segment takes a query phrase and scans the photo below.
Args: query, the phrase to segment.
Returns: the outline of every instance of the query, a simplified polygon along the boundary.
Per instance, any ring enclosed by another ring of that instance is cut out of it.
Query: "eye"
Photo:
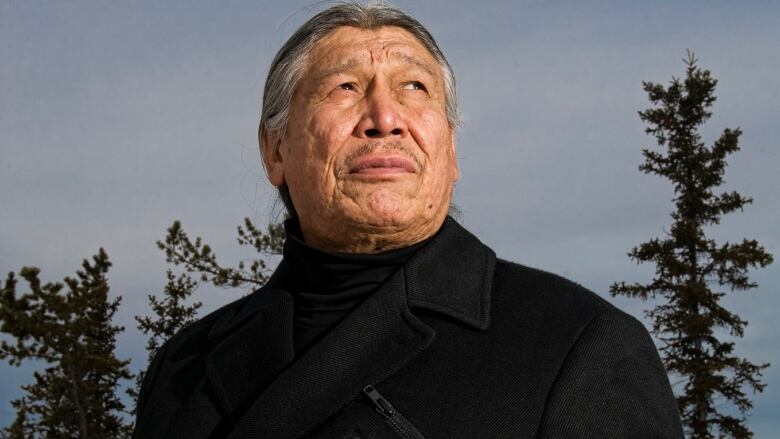
[[[337,87],[343,90],[347,90],[350,91],[355,90],[355,87],[353,83],[342,83]]]
[[[418,81],[411,81],[405,84],[404,84],[403,88],[409,90],[416,90],[427,91],[427,89],[423,83]]]

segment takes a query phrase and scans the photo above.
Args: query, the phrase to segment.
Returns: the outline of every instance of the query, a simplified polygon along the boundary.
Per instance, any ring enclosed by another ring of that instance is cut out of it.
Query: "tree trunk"
[[[71,383],[71,390],[73,397],[73,401],[77,411],[79,422],[80,439],[88,439],[88,423],[86,414],[80,400],[78,383],[74,372],[71,367],[68,371]]]
[[[690,290],[693,294],[696,301],[694,305],[695,310],[694,315],[697,321],[701,314],[702,308],[698,294],[699,287],[698,252],[696,246],[695,237],[698,236],[698,225],[693,224],[688,227],[695,228],[692,234],[694,241],[688,244],[688,261],[690,269],[688,281]],[[696,400],[693,430],[693,438],[710,438],[707,420],[708,404],[706,396],[697,382],[695,391],[698,396]],[[706,361],[702,337],[698,333],[694,341],[695,350],[698,357],[697,361],[701,363]],[[693,222],[690,218],[687,220]]]

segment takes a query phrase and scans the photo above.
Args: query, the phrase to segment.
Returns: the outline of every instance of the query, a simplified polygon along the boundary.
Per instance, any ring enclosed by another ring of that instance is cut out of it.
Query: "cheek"
[[[446,118],[440,112],[429,110],[424,112],[420,113],[416,127],[416,135],[418,143],[427,157],[429,161],[428,165],[436,169],[436,175],[442,175],[445,169],[449,169],[454,159],[452,148],[452,141],[450,128]]]
[[[420,111],[416,112],[414,125],[425,145],[431,145],[435,143],[440,142],[448,136],[449,126],[445,115],[440,111],[428,108]]]
[[[309,125],[310,135],[313,149],[312,153],[320,157],[329,159],[333,157],[336,153],[352,135],[356,122],[356,117],[348,111],[332,111],[323,110],[315,112]]]

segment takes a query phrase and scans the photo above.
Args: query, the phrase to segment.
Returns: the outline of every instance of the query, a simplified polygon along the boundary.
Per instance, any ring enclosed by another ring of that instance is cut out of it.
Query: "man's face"
[[[454,131],[447,121],[444,85],[440,67],[425,47],[406,31],[396,27],[382,27],[374,31],[342,26],[318,42],[313,48],[304,74],[294,93],[286,135],[279,137],[264,133],[265,159],[270,181],[277,186],[287,182],[306,242],[325,250],[370,252],[409,245],[426,238],[438,229],[447,213],[458,172],[456,161]]]

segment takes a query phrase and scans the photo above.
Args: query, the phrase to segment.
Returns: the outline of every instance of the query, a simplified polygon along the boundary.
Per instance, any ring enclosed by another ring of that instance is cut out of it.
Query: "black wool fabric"
[[[408,247],[372,254],[344,253],[332,253],[316,249],[305,243],[297,219],[288,219],[284,224],[287,237],[283,250],[283,256],[274,285],[291,293],[294,301],[294,341],[296,356],[301,354],[380,286],[389,276],[430,240],[425,240]]]
[[[321,338],[296,357],[294,342],[295,301],[278,270],[267,284],[254,293],[229,304],[180,331],[160,348],[146,373],[139,396],[134,439],[247,439],[252,438],[307,439],[387,439],[408,437],[409,423],[427,439],[684,438],[676,401],[660,359],[644,325],[579,285],[550,273],[498,259],[493,251],[449,217],[437,233],[376,287]],[[370,385],[383,399],[373,398],[363,390]],[[328,288],[314,288],[306,293],[324,293]],[[304,281],[287,277],[290,286]]]

